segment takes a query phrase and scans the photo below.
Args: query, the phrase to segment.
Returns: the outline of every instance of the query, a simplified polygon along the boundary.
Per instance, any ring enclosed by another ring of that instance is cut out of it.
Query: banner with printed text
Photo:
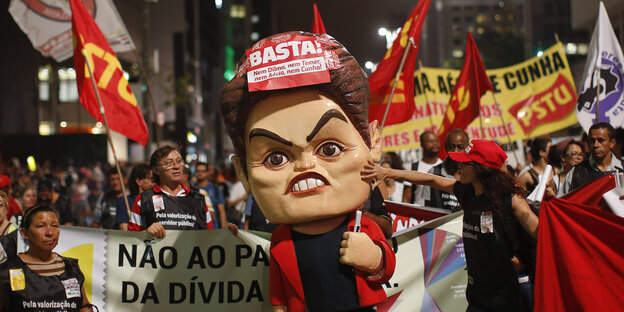
[[[71,18],[72,14],[68,1],[58,0],[11,0],[8,10],[15,21],[28,37],[34,48],[41,52],[43,56],[50,56],[58,62],[62,62],[72,56],[73,51],[72,30]],[[118,53],[131,51],[136,48],[112,0],[83,0],[82,2],[93,17],[114,51]]]
[[[485,139],[497,139],[504,143],[508,141],[502,119],[504,121],[512,141],[535,137],[565,128],[578,123],[575,113],[577,97],[573,79],[563,45],[558,43],[548,49],[539,57],[535,57],[515,65],[486,71],[494,88],[494,96],[489,91],[481,99],[481,115],[483,119]],[[404,123],[383,128],[383,137],[384,151],[395,151],[420,147],[419,137],[422,132],[432,130],[437,133],[444,117],[452,89],[460,71],[447,69],[422,67],[416,71],[414,83],[416,110],[411,119]],[[468,126],[467,130],[471,139],[481,138],[479,117]],[[500,106],[495,105],[494,97]]]
[[[237,237],[226,230],[198,231],[169,231],[163,240],[153,241],[148,233],[90,229],[74,227],[62,227],[59,244],[55,250],[61,255],[79,259],[81,269],[85,276],[85,291],[90,301],[99,307],[100,311],[130,312],[141,311],[171,311],[178,308],[187,311],[272,311],[268,295],[270,234],[257,232],[240,231]],[[464,311],[467,305],[465,298],[466,273],[461,234],[462,214],[458,213],[436,219],[419,227],[414,227],[396,233],[390,242],[397,255],[397,266],[393,277],[385,286],[389,300],[378,306],[378,311]]]

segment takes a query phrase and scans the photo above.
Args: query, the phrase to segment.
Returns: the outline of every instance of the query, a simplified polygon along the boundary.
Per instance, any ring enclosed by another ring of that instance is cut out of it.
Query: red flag
[[[443,147],[448,133],[451,130],[457,128],[465,129],[473,120],[479,116],[480,102],[481,96],[488,90],[494,90],[487,75],[478,50],[470,31],[467,35],[464,64],[454,86],[444,119],[438,133],[441,146]],[[441,148],[438,157],[444,159],[447,154],[445,149]]]
[[[313,4],[314,15],[314,19],[311,32],[314,33],[319,33],[326,34],[326,31],[324,25],[317,7],[316,3]]]
[[[109,128],[116,131],[145,146],[147,142],[148,134],[145,122],[127,80],[123,76],[123,71],[115,54],[97,25],[80,0],[70,0],[72,11],[72,28],[74,39],[74,64],[77,76],[77,80],[80,102],[95,119],[102,122],[102,117],[87,67],[82,51],[86,50],[89,61],[99,92],[105,112]]]
[[[570,192],[561,198],[595,208],[610,212],[612,211],[602,196],[603,194],[616,187],[615,178],[614,174],[608,174],[584,185]]]
[[[399,69],[402,57],[407,46],[412,39],[414,45],[409,49],[403,69],[399,77],[396,90],[392,99],[391,108],[388,113],[385,125],[390,125],[407,121],[411,118],[415,110],[414,93],[414,74],[418,50],[422,29],[429,6],[431,0],[420,0],[403,26],[400,33],[394,41],[391,48],[387,51],[374,73],[369,77],[370,91],[369,120],[375,120],[382,121],[393,85],[395,77]]]
[[[537,260],[535,294],[535,311],[542,312],[587,311],[622,311],[622,289],[624,289],[624,230],[624,219],[611,213],[599,210],[568,199],[556,198],[541,203],[537,251]],[[595,189],[586,186],[581,188],[584,192],[594,193],[599,197],[605,189]]]

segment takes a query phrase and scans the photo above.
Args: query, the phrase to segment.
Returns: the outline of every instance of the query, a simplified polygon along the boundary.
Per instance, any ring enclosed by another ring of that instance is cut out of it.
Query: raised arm
[[[431,174],[408,170],[401,170],[381,167],[369,161],[361,172],[362,178],[366,180],[375,180],[375,185],[387,178],[392,178],[396,180],[409,182],[413,184],[426,185],[443,191],[448,193],[453,194],[453,187],[456,182],[455,180],[445,178]]]

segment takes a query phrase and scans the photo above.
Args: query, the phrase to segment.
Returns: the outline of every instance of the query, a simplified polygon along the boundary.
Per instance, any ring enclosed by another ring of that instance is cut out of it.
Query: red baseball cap
[[[0,175],[0,188],[3,188],[9,185],[10,185],[10,178],[6,175]]]
[[[507,155],[501,147],[496,142],[489,140],[475,140],[477,139],[471,141],[468,147],[462,152],[449,152],[448,156],[452,159],[458,162],[468,162],[473,161],[483,165],[497,170],[501,168],[507,158]]]

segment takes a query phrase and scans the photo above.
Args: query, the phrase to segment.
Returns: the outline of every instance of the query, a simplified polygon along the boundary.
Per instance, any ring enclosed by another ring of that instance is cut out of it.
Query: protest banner
[[[611,24],[606,10],[602,1],[599,5],[599,12],[590,45],[584,71],[584,77],[578,99],[576,110],[577,117],[584,130],[588,132],[590,127],[597,122],[607,122],[615,128],[621,127],[624,122],[624,92],[622,85],[624,78],[624,67],[622,63],[624,55]]]
[[[11,0],[8,10],[15,21],[28,37],[36,50],[40,51],[43,56],[50,56],[58,62],[62,62],[73,55],[72,29],[71,20],[72,15],[68,1],[58,0],[41,1],[37,0]],[[117,10],[111,0],[85,0],[84,4],[108,40],[113,50],[119,53],[135,50],[135,46]]]
[[[486,71],[494,90],[500,109],[495,105],[493,97],[486,95],[481,98],[481,110],[485,135],[485,139],[498,139],[502,142],[507,142],[506,132],[500,118],[501,110],[512,140],[520,140],[547,134],[578,123],[575,113],[576,95],[574,83],[563,45],[558,43],[543,52],[542,56],[533,58],[512,66]],[[419,136],[423,131],[432,130],[437,133],[441,124],[456,80],[459,74],[458,70],[425,67],[416,71],[414,84],[416,108],[411,120],[404,123],[385,127],[383,133],[384,151],[395,151],[420,147]],[[475,120],[466,128],[471,139],[481,138],[479,120]],[[429,119],[429,112],[433,115]]]
[[[55,251],[61,255],[79,259],[81,269],[85,276],[85,290],[90,301],[99,307],[99,311],[170,311],[175,308],[187,311],[273,311],[268,299],[270,234],[250,231],[240,231],[237,237],[227,230],[197,231],[167,231],[167,236],[163,240],[153,241],[151,235],[143,232],[129,232],[72,227],[62,227],[59,243]],[[402,232],[391,239],[390,243],[397,256],[397,266],[393,277],[385,286],[389,300],[378,307],[378,311],[432,311],[432,307],[438,307],[436,311],[452,311],[465,310],[467,303],[465,299],[466,272],[461,235],[462,225],[462,213],[455,213]],[[20,250],[25,250],[21,242]]]

